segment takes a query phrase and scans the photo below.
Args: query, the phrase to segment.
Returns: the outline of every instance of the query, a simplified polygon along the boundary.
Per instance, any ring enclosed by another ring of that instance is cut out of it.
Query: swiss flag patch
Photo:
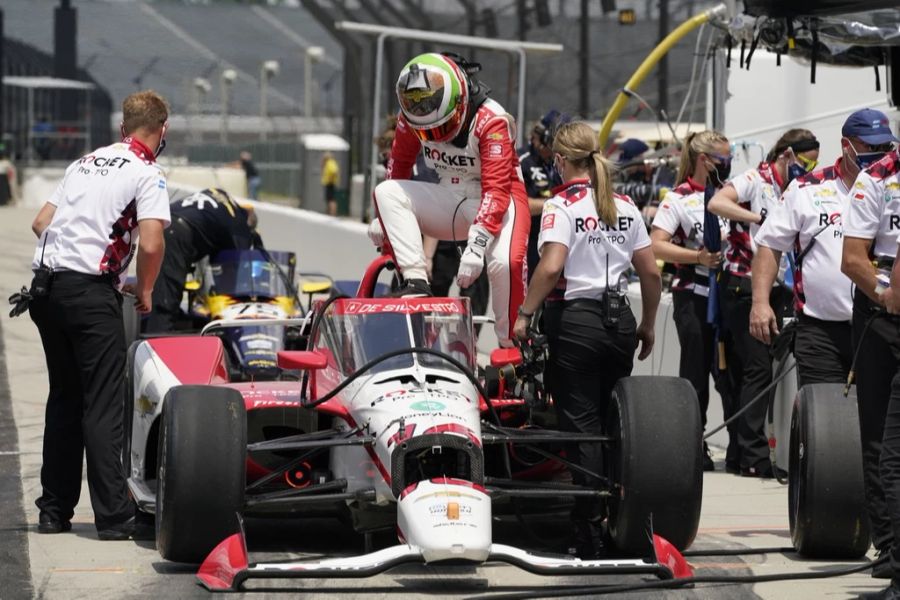
[[[555,214],[545,214],[542,218],[541,226],[541,230],[550,229],[554,227],[555,219]]]

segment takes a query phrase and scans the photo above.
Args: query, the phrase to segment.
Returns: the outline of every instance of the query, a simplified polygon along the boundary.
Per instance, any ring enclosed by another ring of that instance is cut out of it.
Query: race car
[[[391,259],[382,257],[371,264],[354,297],[333,296],[310,315],[306,351],[277,351],[277,370],[250,381],[233,382],[221,338],[210,335],[145,339],[131,348],[133,421],[130,450],[130,488],[142,511],[155,514],[158,549],[163,559],[202,563],[197,577],[210,590],[238,590],[248,578],[315,577],[364,577],[404,563],[463,563],[506,562],[538,574],[652,573],[662,577],[685,577],[692,571],[678,552],[689,546],[697,533],[702,495],[700,420],[696,395],[686,380],[666,377],[629,377],[617,383],[610,406],[608,431],[601,435],[576,435],[538,426],[536,402],[516,397],[515,377],[499,377],[488,386],[477,375],[475,337],[467,299],[454,298],[372,298],[376,281]],[[579,495],[594,498],[607,508],[609,536],[618,557],[596,560],[533,552],[493,541],[492,517],[521,508],[518,500],[539,499],[544,507]],[[243,516],[301,517],[339,514],[359,532],[395,530],[398,544],[360,555],[319,560],[250,564],[241,522]],[[601,442],[608,457],[601,489],[578,486],[565,479],[565,442]],[[533,371],[516,349],[497,349],[490,357],[493,368],[521,374]]]

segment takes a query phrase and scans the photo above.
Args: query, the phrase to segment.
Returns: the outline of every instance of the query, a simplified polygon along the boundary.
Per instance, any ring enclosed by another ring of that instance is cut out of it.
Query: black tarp
[[[745,12],[750,15],[755,16],[784,17],[807,16],[824,16],[891,8],[900,8],[900,1],[896,0],[744,0]]]

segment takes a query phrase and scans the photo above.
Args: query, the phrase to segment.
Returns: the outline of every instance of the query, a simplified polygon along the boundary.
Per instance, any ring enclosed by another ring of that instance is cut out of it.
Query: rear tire
[[[792,542],[798,553],[807,557],[849,559],[864,556],[870,544],[870,529],[866,509],[862,469],[861,445],[855,388],[844,398],[842,384],[811,384],[799,389],[792,413],[789,455],[789,513]]]
[[[614,441],[610,449],[608,475],[614,493],[609,502],[609,532],[617,550],[638,555],[645,555],[650,546],[648,526],[652,517],[653,530],[680,550],[690,547],[698,530],[702,499],[703,476],[702,465],[702,429],[696,392],[687,380],[675,377],[638,376],[621,379],[614,388],[610,404],[607,426]]]
[[[179,386],[171,389],[165,396],[158,446],[158,477],[156,507],[156,544],[161,556],[170,561],[196,563],[202,561],[218,543],[239,530],[239,514],[243,507],[246,482],[246,413],[242,395],[234,389],[209,386]]]

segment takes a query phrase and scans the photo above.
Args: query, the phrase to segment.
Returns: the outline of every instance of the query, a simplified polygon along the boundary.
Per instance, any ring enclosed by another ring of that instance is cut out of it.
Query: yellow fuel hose
[[[664,55],[678,42],[690,32],[715,17],[724,16],[727,12],[726,4],[720,4],[689,19],[680,25],[660,42],[641,64],[617,96],[615,101],[603,121],[599,135],[600,149],[605,149],[612,128],[627,103],[629,97],[626,92],[636,89]]]

